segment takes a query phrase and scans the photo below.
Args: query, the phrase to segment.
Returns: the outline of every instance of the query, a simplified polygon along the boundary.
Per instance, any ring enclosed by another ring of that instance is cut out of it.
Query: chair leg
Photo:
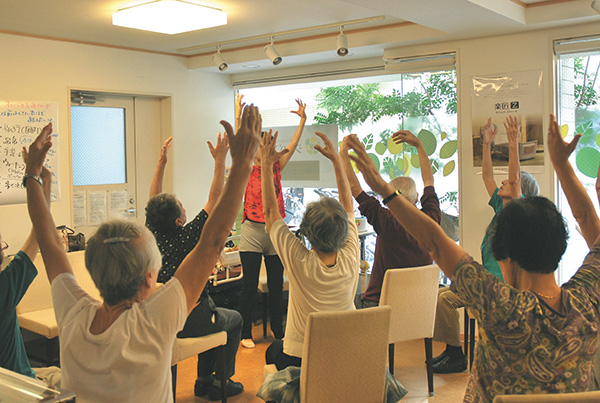
[[[469,322],[470,330],[470,340],[469,361],[469,370],[473,369],[472,368],[474,357],[475,332],[475,330],[476,320],[472,317]]]
[[[263,339],[267,339],[267,331],[268,311],[268,306],[267,308],[268,300],[268,294],[266,293],[262,293],[263,314]]]
[[[58,342],[58,337],[56,337],[51,339],[47,339],[46,346],[46,365],[49,366],[54,366],[56,362],[55,353]]]
[[[394,375],[394,361],[395,347],[394,343],[390,343],[388,348],[389,362],[389,370],[390,374]]]
[[[176,393],[177,373],[177,364],[171,366],[172,381],[172,385],[173,401],[175,403],[176,401]]]
[[[464,336],[463,334],[464,340],[464,353],[465,357],[469,356],[468,352],[469,342],[469,316],[466,306],[464,309],[464,316],[463,320],[464,324]]]
[[[434,396],[433,372],[432,367],[432,338],[424,338],[426,356],[427,370],[427,374],[428,388],[429,396]]]
[[[227,392],[228,376],[226,371],[227,367],[226,346],[224,345],[217,348],[217,356],[219,368],[221,388],[221,399],[222,403],[227,403]]]

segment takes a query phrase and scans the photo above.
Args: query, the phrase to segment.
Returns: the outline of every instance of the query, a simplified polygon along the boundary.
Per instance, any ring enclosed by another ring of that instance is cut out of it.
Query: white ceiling
[[[374,22],[345,26],[352,57],[361,58],[383,54],[383,49],[403,45],[491,35],[596,21],[600,21],[600,16],[590,8],[591,0],[250,0],[186,0],[219,8],[228,13],[228,25],[176,35],[160,34],[113,26],[111,22],[112,12],[137,2],[125,0],[0,0],[0,32],[24,34],[49,38],[189,56],[191,68],[215,71],[210,55],[216,51],[214,47],[185,52],[177,52],[183,48],[276,33],[283,31],[308,28],[379,16],[385,17]],[[275,36],[275,45],[285,60],[278,68],[311,63],[335,62],[335,39],[338,30],[336,27],[288,35]],[[273,68],[265,59],[262,49],[268,39],[235,43],[223,46],[223,55],[230,65],[229,73],[248,71],[241,66],[252,64],[265,68]]]

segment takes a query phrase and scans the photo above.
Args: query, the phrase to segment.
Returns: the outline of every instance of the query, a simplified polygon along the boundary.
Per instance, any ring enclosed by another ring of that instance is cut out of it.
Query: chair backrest
[[[388,340],[387,336],[390,322],[391,307],[377,307],[361,310],[330,312],[316,312],[309,315],[306,329],[301,370],[300,397],[302,403],[324,402],[333,403],[342,402],[381,403],[384,399]]]
[[[51,293],[51,288],[47,277],[45,268],[41,254],[39,252],[34,261],[38,274],[30,286],[17,307],[17,313],[25,313],[44,309],[53,308]],[[70,262],[79,285],[91,296],[99,300],[102,300],[98,291],[85,266],[85,251],[67,252],[67,256]]]
[[[537,394],[515,395],[506,395],[496,396],[493,401],[493,403],[551,403],[555,402],[568,403],[581,403],[600,402],[600,391],[591,391],[589,392],[571,393],[549,394]]]
[[[433,337],[439,280],[439,268],[436,264],[412,268],[388,269],[385,274],[380,299],[380,306],[389,305],[392,309],[389,336],[389,343],[393,343],[408,340]]]

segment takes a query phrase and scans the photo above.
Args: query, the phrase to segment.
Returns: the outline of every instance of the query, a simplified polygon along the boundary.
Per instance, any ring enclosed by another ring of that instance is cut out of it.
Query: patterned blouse
[[[594,385],[592,359],[598,347],[599,302],[600,298],[600,244],[591,249],[583,264],[571,280],[562,286],[562,313],[556,312],[532,291],[520,291],[508,285],[486,271],[484,267],[467,255],[461,259],[454,275],[452,287],[464,300],[479,322],[479,341],[476,345],[473,370],[464,398],[464,402],[491,402],[497,394],[562,393],[587,391]]]
[[[254,165],[247,186],[244,197],[243,222],[247,219],[254,222],[263,223],[265,222],[264,214],[262,204],[261,166]],[[286,215],[282,194],[281,173],[279,160],[273,165],[273,174],[275,190],[280,214],[283,219]]]
[[[183,260],[196,245],[199,241],[202,230],[208,218],[208,214],[205,210],[201,210],[193,220],[182,227],[177,227],[177,229],[169,233],[162,233],[150,228],[156,239],[158,247],[162,256],[162,265],[158,275],[157,282],[165,283],[171,279]]]

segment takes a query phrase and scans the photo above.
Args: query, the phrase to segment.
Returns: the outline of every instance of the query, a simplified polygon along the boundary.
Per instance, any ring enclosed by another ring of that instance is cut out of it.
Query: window
[[[299,98],[306,102],[307,125],[337,124],[339,142],[350,133],[357,134],[383,176],[389,180],[399,176],[410,176],[415,180],[418,193],[422,194],[423,185],[416,150],[410,145],[397,146],[389,140],[396,130],[410,130],[422,140],[428,152],[433,167],[436,191],[440,198],[444,219],[443,225],[450,236],[458,241],[458,168],[456,100],[456,70],[409,73],[340,81],[276,86],[241,90],[245,103],[253,103],[260,107],[264,127],[298,126],[298,116],[289,112],[298,109],[294,99]],[[336,196],[337,189],[325,187],[286,187],[285,170],[283,180],[286,220],[290,225],[299,224],[305,205],[323,195]],[[300,144],[308,153],[312,145],[309,140],[310,134],[305,130]],[[367,260],[372,261],[373,245],[367,245]],[[363,189],[370,190],[367,186],[359,175]],[[294,169],[290,163],[286,169]]]
[[[555,47],[558,54],[558,121],[566,141],[571,141],[577,132],[583,135],[570,159],[577,176],[586,189],[596,208],[598,197],[595,190],[595,185],[598,168],[600,161],[600,104],[600,81],[598,77],[600,70],[600,44],[596,42],[597,50],[588,50],[593,43],[589,40],[577,41],[556,42]],[[568,281],[577,270],[590,250],[582,236],[578,232],[578,227],[561,188],[558,195],[558,204],[563,215],[566,219],[570,235],[567,250],[562,259],[558,275],[560,284]],[[582,43],[587,48],[582,51]]]

